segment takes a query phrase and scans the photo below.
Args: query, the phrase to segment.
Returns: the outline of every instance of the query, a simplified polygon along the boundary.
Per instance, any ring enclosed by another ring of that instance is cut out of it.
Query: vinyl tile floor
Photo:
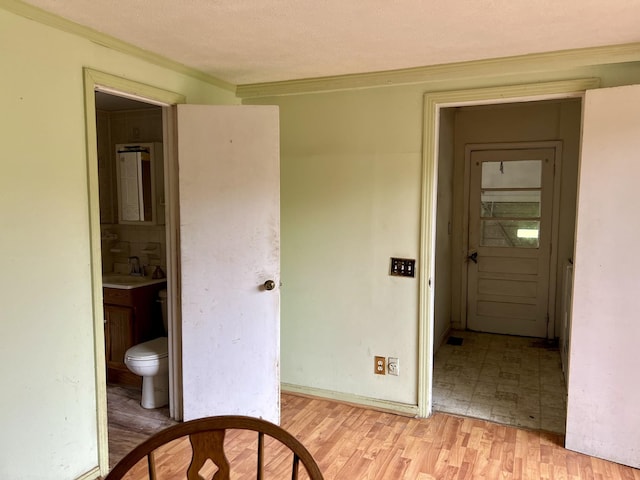
[[[488,420],[508,425],[565,434],[567,389],[561,363],[560,353],[558,347],[542,339],[462,331],[452,331],[444,345],[439,348],[434,360],[433,406],[434,410]],[[461,345],[451,344],[461,339]]]

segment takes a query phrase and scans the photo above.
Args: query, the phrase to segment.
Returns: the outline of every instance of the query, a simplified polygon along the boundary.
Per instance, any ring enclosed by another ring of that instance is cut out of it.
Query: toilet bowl
[[[168,404],[168,341],[167,337],[160,337],[153,340],[136,345],[128,349],[125,354],[125,364],[131,372],[142,377],[142,388],[141,407],[149,409],[158,408]]]
[[[149,409],[157,408],[167,405],[169,398],[168,357],[168,338],[163,336],[134,346],[128,349],[125,354],[124,363],[131,372],[142,377],[142,386],[141,407]],[[166,309],[166,290],[162,290],[159,295],[162,306],[163,323],[166,331],[167,324]]]

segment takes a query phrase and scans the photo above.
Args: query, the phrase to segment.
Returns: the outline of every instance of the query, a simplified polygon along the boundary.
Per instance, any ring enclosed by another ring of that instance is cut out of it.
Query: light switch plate
[[[415,277],[415,259],[411,259],[391,257],[390,274],[392,276]]]

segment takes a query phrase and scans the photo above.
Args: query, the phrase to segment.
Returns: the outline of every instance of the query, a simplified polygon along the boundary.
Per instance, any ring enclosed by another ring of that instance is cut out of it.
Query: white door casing
[[[280,252],[279,123],[277,106],[221,106],[177,105],[178,165],[179,169],[183,400],[184,420],[213,415],[232,414],[248,415],[279,423],[280,414],[279,359],[279,268]],[[263,283],[268,280],[276,282],[273,290],[266,290]]]
[[[549,286],[554,204],[554,165],[556,158],[556,148],[496,148],[469,146],[466,151],[469,176],[468,224],[467,325],[469,329],[486,332],[546,338],[549,310]]]
[[[486,104],[495,104],[563,98],[582,97],[585,90],[598,87],[601,81],[595,77],[564,81],[501,86],[466,90],[457,90],[427,93],[424,97],[424,135],[423,140],[422,199],[420,259],[417,269],[420,285],[418,343],[418,408],[419,416],[426,417],[432,413],[432,381],[433,361],[435,348],[433,336],[434,314],[434,291],[432,287],[433,281],[436,251],[435,246],[437,195],[438,146],[439,132],[439,119],[441,108]],[[466,285],[466,267],[463,274],[464,282],[460,285]],[[461,297],[466,300],[466,291]]]

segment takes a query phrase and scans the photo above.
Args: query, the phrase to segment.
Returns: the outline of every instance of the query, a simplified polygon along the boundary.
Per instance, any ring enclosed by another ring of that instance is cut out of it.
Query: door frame
[[[435,261],[437,202],[437,191],[440,111],[444,108],[464,106],[498,104],[570,98],[582,98],[586,90],[600,87],[600,80],[595,78],[571,80],[543,83],[539,83],[426,93],[424,96],[422,182],[419,256],[419,297],[418,312],[419,316],[418,339],[418,413],[420,417],[429,417],[432,411],[432,392],[434,344],[434,309]]]
[[[98,463],[101,475],[105,476],[109,472],[106,373],[104,344],[101,244],[98,166],[95,92],[99,91],[156,105],[163,107],[163,140],[166,198],[168,198],[166,213],[167,245],[167,275],[168,307],[171,320],[169,324],[170,392],[171,415],[181,420],[181,391],[180,338],[178,329],[180,324],[178,298],[179,282],[178,241],[177,170],[175,147],[173,105],[187,101],[183,95],[126,79],[88,68],[83,68],[84,86],[85,123],[89,219],[93,322],[94,328],[94,346]]]
[[[560,198],[562,150],[563,141],[534,141],[532,142],[493,143],[477,143],[465,145],[463,216],[463,251],[469,252],[469,211],[470,189],[470,174],[471,170],[470,161],[471,152],[489,150],[542,149],[554,149],[554,174],[552,190],[551,247],[549,260],[547,314],[546,338],[553,338],[555,331],[555,319],[556,297],[550,293],[555,292],[557,285],[558,224],[560,209],[559,196]],[[467,328],[468,262],[462,262],[461,269],[461,294],[460,303],[461,321],[463,328]]]

